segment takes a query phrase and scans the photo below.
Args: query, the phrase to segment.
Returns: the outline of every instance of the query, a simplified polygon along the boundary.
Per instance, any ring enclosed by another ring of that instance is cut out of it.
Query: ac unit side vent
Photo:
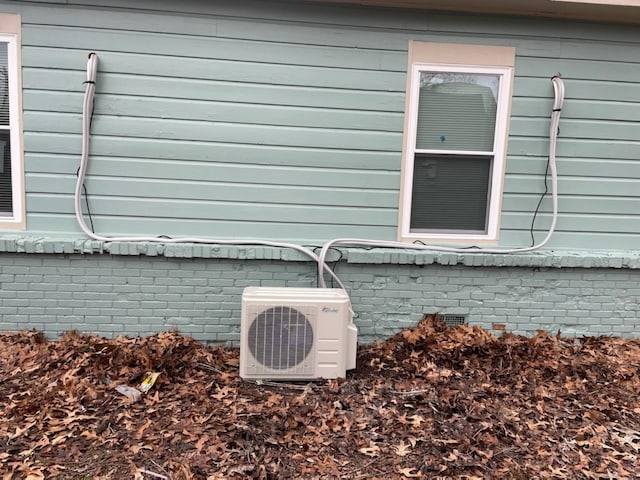
[[[466,324],[468,323],[466,315],[443,314],[439,314],[438,317],[447,327],[454,327],[460,325]]]

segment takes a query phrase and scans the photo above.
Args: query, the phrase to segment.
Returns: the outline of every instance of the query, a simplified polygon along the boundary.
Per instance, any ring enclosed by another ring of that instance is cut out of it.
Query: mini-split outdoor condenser
[[[246,379],[296,380],[331,379],[345,376],[347,371],[356,367],[357,328],[352,322],[352,313],[348,296],[343,289],[318,288],[248,287],[243,291],[241,313],[240,377]]]

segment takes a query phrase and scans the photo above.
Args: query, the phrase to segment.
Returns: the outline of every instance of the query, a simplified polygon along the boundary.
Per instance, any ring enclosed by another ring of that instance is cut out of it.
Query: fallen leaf
[[[423,416],[419,415],[415,415],[408,417],[408,419],[407,419],[412,426],[416,427],[420,427],[420,426],[425,420]]]
[[[401,441],[398,445],[394,446],[394,450],[397,455],[402,457],[408,455],[411,451],[411,449],[410,445],[404,443],[404,441]]]
[[[375,457],[379,455],[380,449],[377,445],[373,444],[369,445],[371,446],[360,448],[358,451],[363,454],[371,457]]]
[[[404,468],[397,471],[400,473],[405,477],[408,478],[424,478],[424,475],[418,470],[414,468]]]

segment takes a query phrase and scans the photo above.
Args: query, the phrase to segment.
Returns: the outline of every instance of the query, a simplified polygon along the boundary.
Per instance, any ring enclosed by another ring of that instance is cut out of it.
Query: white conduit
[[[551,78],[555,96],[550,125],[549,168],[551,173],[553,214],[552,222],[544,239],[534,246],[508,249],[497,249],[476,247],[462,248],[417,244],[405,242],[350,238],[341,238],[332,240],[324,244],[318,256],[308,248],[296,244],[258,240],[224,240],[194,237],[171,238],[147,236],[105,236],[96,234],[88,228],[84,220],[81,207],[82,191],[88,163],[90,138],[90,125],[92,113],[98,62],[96,53],[90,53],[87,68],[87,80],[83,106],[82,145],[81,161],[78,173],[74,197],[76,218],[80,227],[86,235],[95,240],[109,242],[192,243],[230,245],[259,245],[291,249],[301,252],[317,262],[319,275],[319,287],[327,288],[323,273],[328,273],[342,289],[346,290],[345,286],[326,263],[327,252],[335,245],[343,245],[409,249],[458,253],[478,253],[505,254],[530,252],[546,245],[555,231],[558,213],[557,175],[556,160],[556,147],[561,110],[564,100],[564,83],[558,75]]]
[[[322,267],[326,265],[326,257],[329,249],[336,245],[366,246],[371,247],[411,249],[456,253],[475,253],[508,254],[529,252],[540,248],[547,244],[555,230],[558,214],[557,172],[556,163],[556,146],[559,129],[559,124],[564,98],[565,89],[563,80],[558,75],[551,78],[554,90],[554,101],[551,116],[549,136],[550,141],[549,150],[549,167],[551,174],[552,204],[553,211],[552,222],[544,239],[537,244],[529,247],[502,249],[477,247],[461,248],[432,245],[424,245],[405,242],[375,240],[351,238],[334,239],[324,244],[318,256],[319,272],[323,272]],[[319,273],[319,287],[327,287],[324,277]]]
[[[74,198],[76,219],[83,232],[92,239],[107,242],[151,242],[167,244],[172,243],[191,243],[225,245],[257,245],[292,249],[300,252],[309,257],[328,273],[342,289],[346,289],[340,280],[324,261],[320,262],[318,256],[310,249],[300,245],[288,243],[257,240],[226,240],[192,237],[171,238],[148,236],[110,236],[98,235],[88,228],[83,217],[81,204],[82,196],[82,190],[87,169],[89,155],[91,119],[93,111],[95,88],[98,64],[98,55],[90,52],[87,65],[87,79],[83,105],[81,161],[78,172]]]

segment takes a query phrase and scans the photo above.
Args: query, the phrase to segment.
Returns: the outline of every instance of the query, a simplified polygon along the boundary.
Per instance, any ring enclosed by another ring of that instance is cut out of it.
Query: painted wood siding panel
[[[297,106],[243,104],[218,101],[186,100],[178,102],[174,99],[160,98],[149,98],[138,96],[120,96],[104,94],[101,98],[101,108],[107,114],[138,118],[143,111],[145,118],[165,119],[169,111],[173,119],[187,121],[222,122],[236,124],[244,122],[249,115],[255,125],[289,126],[315,128],[356,130],[399,133],[402,129],[402,114],[395,114],[396,122],[390,121],[389,116],[381,116],[379,112],[363,111],[349,111],[330,108],[317,109]],[[25,107],[51,112],[72,113],[78,101],[82,102],[82,94],[72,95],[38,91],[29,98],[29,105]]]
[[[380,152],[303,148],[282,148],[259,145],[231,144],[212,144],[204,142],[174,141],[159,139],[149,139],[105,136],[92,138],[92,148],[103,156],[131,159],[142,158],[148,159],[185,160],[210,162],[212,158],[218,158],[222,162],[240,164],[244,166],[257,165],[306,166],[339,168],[344,167],[366,170],[380,169],[397,175],[399,186],[399,172],[395,164],[397,160],[397,152]],[[29,132],[25,133],[25,143],[30,152],[47,155],[70,154],[79,155],[81,137],[75,134]],[[77,170],[78,156],[73,172]],[[55,148],[56,154],[50,154]],[[127,176],[120,172],[122,178]]]
[[[275,239],[283,238],[283,231],[297,233],[300,238],[337,238],[344,234],[345,227],[334,222],[326,224],[313,222],[275,222],[256,220],[223,220],[216,218],[210,218],[205,221],[198,219],[173,219],[162,216],[118,216],[110,214],[94,215],[94,222],[97,230],[119,236],[141,231],[154,232],[161,232],[165,235],[174,236],[183,235],[187,230],[191,236],[211,237],[212,232],[218,235],[214,238],[238,239],[271,238]],[[51,220],[55,219],[62,232],[73,232],[77,225],[74,217],[65,213],[51,213],[43,212],[33,214],[31,219],[34,231],[41,232],[49,232],[48,228],[51,224]],[[363,238],[371,237],[380,238],[389,238],[395,235],[395,227],[387,227],[376,225],[354,225],[349,227],[349,231],[352,235]],[[233,231],[233,236],[223,233]]]
[[[169,197],[175,200],[191,200],[196,201],[206,198],[208,202],[246,202],[250,198],[259,198],[262,203],[287,205],[292,195],[299,197],[299,205],[347,207],[360,207],[361,192],[354,192],[353,189],[318,186],[301,186],[286,184],[277,184],[271,185],[238,183],[204,180],[185,179],[178,183],[176,179],[134,178],[121,179],[117,177],[94,176],[91,185],[91,201],[97,203],[96,198],[124,197],[138,200],[141,195],[162,202],[164,198]],[[69,176],[64,178],[41,174],[32,174],[28,178],[30,188],[50,195],[71,198],[69,191],[75,187],[75,177]],[[394,190],[378,190],[371,188],[362,190],[376,199],[371,200],[370,206],[386,208],[394,212]],[[206,211],[198,213],[204,220],[210,216],[210,212]],[[225,215],[233,215],[232,208],[228,208]],[[288,181],[295,182],[295,177]],[[193,211],[188,215],[196,215]],[[72,200],[68,203],[72,206]]]
[[[246,42],[230,39],[54,26],[36,25],[24,28],[31,41],[24,46],[25,69],[34,71],[25,119],[33,133],[25,138],[34,151],[34,172],[26,175],[31,194],[29,207],[36,225],[71,214],[74,162],[57,163],[53,170],[45,165],[53,136],[59,145],[58,159],[77,151],[72,142],[79,141],[82,86],[76,71],[84,54],[77,45],[86,45],[88,50],[109,50],[108,54],[100,53],[100,79],[93,127],[95,152],[104,153],[94,157],[87,185],[97,227],[111,228],[108,218],[138,217],[138,230],[166,221],[164,231],[173,235],[192,234],[194,220],[225,227],[207,234],[234,236],[233,224],[247,235],[245,224],[256,224],[253,236],[282,234],[281,228],[263,229],[264,222],[284,226],[299,240],[318,228],[300,230],[299,226],[312,222],[328,232],[339,232],[340,225],[388,226],[386,236],[394,230],[399,176],[394,162],[402,140],[403,52],[396,52],[396,72],[385,72],[379,65],[391,62],[387,51],[373,52],[359,60],[340,49],[303,45],[274,45],[270,42]],[[64,95],[74,81],[76,95]],[[112,153],[114,146],[122,145],[116,158]],[[67,175],[61,178],[59,167],[64,164]],[[52,75],[42,77],[43,69],[50,70]],[[398,87],[389,88],[390,78]],[[202,236],[207,228],[197,228]],[[312,68],[300,67],[307,62]]]
[[[397,151],[399,135],[365,130],[345,130],[333,128],[318,129],[294,126],[260,125],[241,123],[199,121],[142,117],[129,117],[103,114],[95,119],[92,128],[92,134],[99,136],[155,138],[204,142],[247,143],[257,145],[386,151]],[[81,120],[77,115],[46,112],[25,112],[24,117],[31,127],[40,132],[63,133],[73,134],[81,129]]]
[[[97,88],[97,95],[110,94],[115,95],[122,99],[129,95],[144,97],[148,97],[150,91],[155,92],[153,98],[180,100],[220,101],[238,105],[259,105],[294,106],[330,108],[358,111],[387,112],[401,114],[403,110],[404,94],[400,92],[390,92],[347,90],[308,86],[256,84],[198,78],[184,78],[172,70],[157,74],[170,76],[147,76],[135,73],[107,73],[101,65],[100,82]],[[70,62],[64,70],[57,70],[56,61],[51,59],[51,52],[30,49],[25,47],[23,51],[33,68],[24,69],[32,75],[25,86],[35,90],[45,90],[54,89],[57,93],[77,90],[82,95],[82,86],[78,72],[73,72],[72,68],[78,68],[78,54],[81,58],[87,52],[63,52],[60,56],[59,61],[69,57]],[[46,67],[47,77],[41,77],[44,62],[51,64]]]
[[[86,54],[95,49],[100,57],[90,170],[87,185],[97,229],[104,233],[136,233],[265,238],[317,243],[328,238],[348,236],[395,239],[403,122],[407,41],[411,40],[516,46],[517,58],[500,243],[507,245],[528,244],[532,214],[544,188],[549,113],[552,93],[549,76],[561,71],[568,87],[558,151],[561,214],[552,248],[637,248],[640,187],[640,41],[635,30],[626,27],[524,19],[310,5],[297,2],[236,2],[83,0],[83,5],[49,6],[18,2],[0,3],[23,16],[23,68],[28,229],[66,234],[79,232],[71,211],[74,179],[80,148],[80,119]],[[549,223],[550,201],[546,198],[536,222],[539,237]]]

